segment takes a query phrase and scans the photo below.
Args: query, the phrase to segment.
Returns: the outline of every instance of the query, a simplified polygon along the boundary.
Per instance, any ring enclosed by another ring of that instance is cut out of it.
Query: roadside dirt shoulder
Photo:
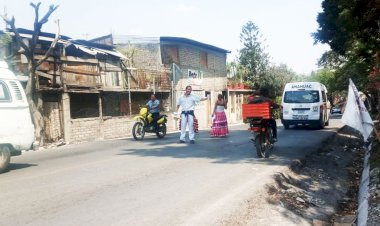
[[[274,178],[274,182],[270,184],[256,197],[246,201],[245,206],[241,208],[240,212],[223,221],[222,225],[353,225],[356,219],[357,203],[357,195],[362,168],[363,158],[365,152],[360,135],[348,127],[344,127],[333,137],[328,140],[322,149],[309,155],[303,160],[295,161],[289,169],[277,174]]]

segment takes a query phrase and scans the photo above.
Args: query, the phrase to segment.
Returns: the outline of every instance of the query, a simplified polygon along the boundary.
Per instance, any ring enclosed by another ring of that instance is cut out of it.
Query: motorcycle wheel
[[[262,134],[258,134],[257,136],[256,134],[255,143],[256,151],[259,158],[263,158],[265,155],[265,138]]]
[[[136,122],[133,126],[132,133],[135,140],[142,140],[144,138],[145,132],[144,127],[142,122]]]
[[[271,140],[270,136],[271,132],[269,128],[265,134],[259,134],[256,136],[255,143],[256,151],[259,158],[269,158],[269,154],[271,149],[272,149],[273,145],[271,142]]]
[[[158,131],[156,133],[157,137],[160,138],[164,138],[166,134],[167,131],[166,124],[162,124],[158,125]]]

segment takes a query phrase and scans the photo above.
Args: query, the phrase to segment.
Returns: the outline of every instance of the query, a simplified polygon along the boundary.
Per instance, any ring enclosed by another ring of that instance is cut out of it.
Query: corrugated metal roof
[[[60,43],[67,47],[67,46],[72,45],[73,45],[78,49],[89,54],[94,55],[98,54],[109,55],[124,59],[128,58],[119,52],[114,50],[113,51],[114,46],[105,45],[84,40],[74,40],[68,37],[69,36],[64,36],[60,35],[60,40],[59,38],[58,43]],[[41,32],[39,36],[39,40],[51,42],[55,39],[55,34],[49,33]],[[32,34],[33,34],[30,30],[22,29],[17,29],[21,37],[28,38],[32,38]],[[8,34],[14,35],[13,31]]]

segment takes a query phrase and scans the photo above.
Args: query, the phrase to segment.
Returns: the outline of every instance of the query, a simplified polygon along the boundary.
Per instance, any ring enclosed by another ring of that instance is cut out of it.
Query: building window
[[[111,92],[104,92],[101,97],[102,99],[102,115],[105,116],[120,116],[129,114],[128,109],[128,97],[126,94]]]
[[[121,86],[120,77],[120,72],[101,72],[101,76],[102,82],[105,87],[119,87]]]
[[[209,68],[208,67],[208,56],[207,52],[201,52],[200,55],[200,63],[201,67]]]
[[[70,93],[70,106],[71,118],[73,119],[80,118],[84,118],[99,117],[99,99],[98,94],[82,93]]]
[[[164,45],[162,49],[162,54],[163,64],[173,64],[171,63],[179,64],[179,54],[178,47],[173,45]]]

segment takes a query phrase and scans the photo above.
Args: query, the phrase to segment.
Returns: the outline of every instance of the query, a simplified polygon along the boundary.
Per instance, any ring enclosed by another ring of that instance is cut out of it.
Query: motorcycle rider
[[[261,88],[253,93],[248,98],[248,103],[251,104],[262,103],[269,102],[271,107],[275,109],[279,108],[280,106],[272,100],[269,96],[269,92],[268,88],[264,87],[261,87]],[[269,118],[269,120],[273,133],[273,141],[276,142],[277,140],[277,128],[276,121],[273,117],[273,114],[270,120]]]
[[[146,106],[148,107],[149,111],[152,115],[153,120],[152,123],[154,126],[157,131],[158,126],[157,123],[157,122],[159,118],[159,107],[160,101],[156,99],[156,98],[155,94],[151,94],[150,100],[147,102]]]

